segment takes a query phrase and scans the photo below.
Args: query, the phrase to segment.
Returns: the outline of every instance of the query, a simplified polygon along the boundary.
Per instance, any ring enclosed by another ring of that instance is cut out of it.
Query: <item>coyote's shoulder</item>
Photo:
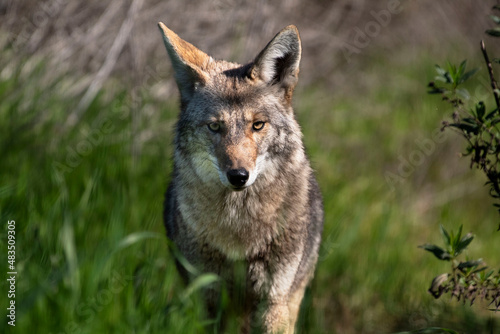
[[[174,169],[165,202],[165,223],[168,236],[188,260],[203,271],[216,272],[230,282],[232,278],[230,269],[236,260],[246,263],[247,291],[244,312],[248,315],[244,331],[259,318],[253,315],[264,305],[262,328],[266,333],[293,333],[295,323],[305,288],[312,277],[317,259],[323,223],[323,212],[320,192],[304,150],[301,131],[292,111],[292,95],[297,82],[301,52],[301,44],[297,29],[293,26],[288,26],[275,36],[250,64],[242,65],[214,59],[182,39],[163,24],[159,23],[181,95],[181,109],[175,135]],[[207,296],[208,308],[213,308],[216,303],[216,296]]]

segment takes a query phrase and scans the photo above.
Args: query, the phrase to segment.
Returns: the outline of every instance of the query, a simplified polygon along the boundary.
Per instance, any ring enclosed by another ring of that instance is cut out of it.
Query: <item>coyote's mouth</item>
[[[237,186],[230,186],[229,189],[236,192],[240,192],[248,188],[248,186],[241,186],[235,187]]]

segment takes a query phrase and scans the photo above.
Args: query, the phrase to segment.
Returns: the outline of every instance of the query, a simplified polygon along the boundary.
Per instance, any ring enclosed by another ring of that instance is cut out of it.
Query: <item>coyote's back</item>
[[[165,223],[168,236],[188,260],[203,271],[217,273],[230,283],[233,279],[231,272],[232,265],[237,262],[245,263],[246,278],[245,323],[242,331],[247,332],[254,323],[266,333],[293,333],[301,301],[306,287],[313,275],[317,259],[323,223],[322,201],[318,186],[303,148],[302,135],[292,109],[292,95],[298,77],[301,48],[298,32],[294,26],[288,26],[275,36],[250,64],[242,65],[213,59],[169,30],[163,23],[158,23],[173,66],[181,97],[181,109],[175,136],[174,170],[165,201]],[[217,294],[207,292],[207,304],[212,311],[217,302]],[[184,277],[189,276],[179,267]]]

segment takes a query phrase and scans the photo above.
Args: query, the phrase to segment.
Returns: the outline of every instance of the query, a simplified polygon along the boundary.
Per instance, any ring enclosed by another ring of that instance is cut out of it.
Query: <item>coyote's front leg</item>
[[[273,333],[293,334],[295,329],[295,325],[299,314],[300,306],[307,284],[307,280],[304,280],[297,290],[289,294],[287,300],[283,301],[271,301],[268,305],[267,309],[264,314],[264,328],[266,329],[266,333]]]
[[[270,260],[266,265],[254,263],[250,274],[255,278],[255,274],[259,273],[259,279],[256,280],[257,284],[254,287],[267,286],[261,292],[264,308],[261,314],[261,319],[264,333],[269,334],[283,333],[284,334],[293,334],[295,329],[295,324],[297,320],[301,302],[307,285],[312,277],[313,273],[314,264],[309,264],[306,270],[299,265],[303,264],[302,252],[304,245],[298,242],[296,249],[296,253],[288,253],[287,256],[282,253],[275,258]],[[267,277],[269,284],[260,285],[259,282],[265,282]],[[314,258],[310,260],[314,263]],[[267,271],[272,268],[271,272]]]
[[[267,309],[264,314],[264,323],[265,333],[270,334],[292,334],[294,329],[294,324],[291,323],[289,308],[286,302],[272,302],[268,304]]]

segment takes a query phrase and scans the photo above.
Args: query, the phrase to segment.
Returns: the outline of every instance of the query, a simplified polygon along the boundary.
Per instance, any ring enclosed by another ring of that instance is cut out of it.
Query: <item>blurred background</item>
[[[295,109],[325,201],[325,227],[316,278],[305,296],[297,333],[393,333],[435,326],[451,328],[461,333],[500,333],[500,317],[479,301],[472,307],[445,298],[434,300],[427,291],[433,278],[449,268],[416,246],[426,243],[441,243],[439,224],[455,231],[463,223],[464,231],[476,234],[467,256],[484,259],[492,268],[500,268],[498,218],[481,172],[469,169],[469,160],[460,156],[466,142],[452,131],[440,132],[441,122],[451,116],[452,109],[438,97],[427,94],[426,84],[434,78],[434,65],[468,60],[468,67],[481,69],[468,86],[471,102],[482,100],[493,110],[487,73],[478,44],[484,38],[491,58],[500,55],[499,43],[483,33],[495,24],[488,17],[497,1],[446,1],[286,0],[282,2],[226,0],[188,1],[127,0],[123,1],[1,0],[0,9],[0,214],[2,221],[16,220],[16,328],[6,326],[6,303],[2,302],[0,332],[75,333],[202,333],[205,322],[197,286],[182,286],[163,232],[162,203],[172,165],[173,126],[178,112],[178,97],[171,66],[156,24],[160,20],[185,39],[214,57],[242,63],[250,62],[277,32],[290,23],[300,30],[303,50],[299,83],[294,99]],[[7,227],[0,229],[1,263],[7,263]],[[9,287],[4,279],[0,284],[3,301]],[[237,319],[228,325],[228,333],[236,332]]]

